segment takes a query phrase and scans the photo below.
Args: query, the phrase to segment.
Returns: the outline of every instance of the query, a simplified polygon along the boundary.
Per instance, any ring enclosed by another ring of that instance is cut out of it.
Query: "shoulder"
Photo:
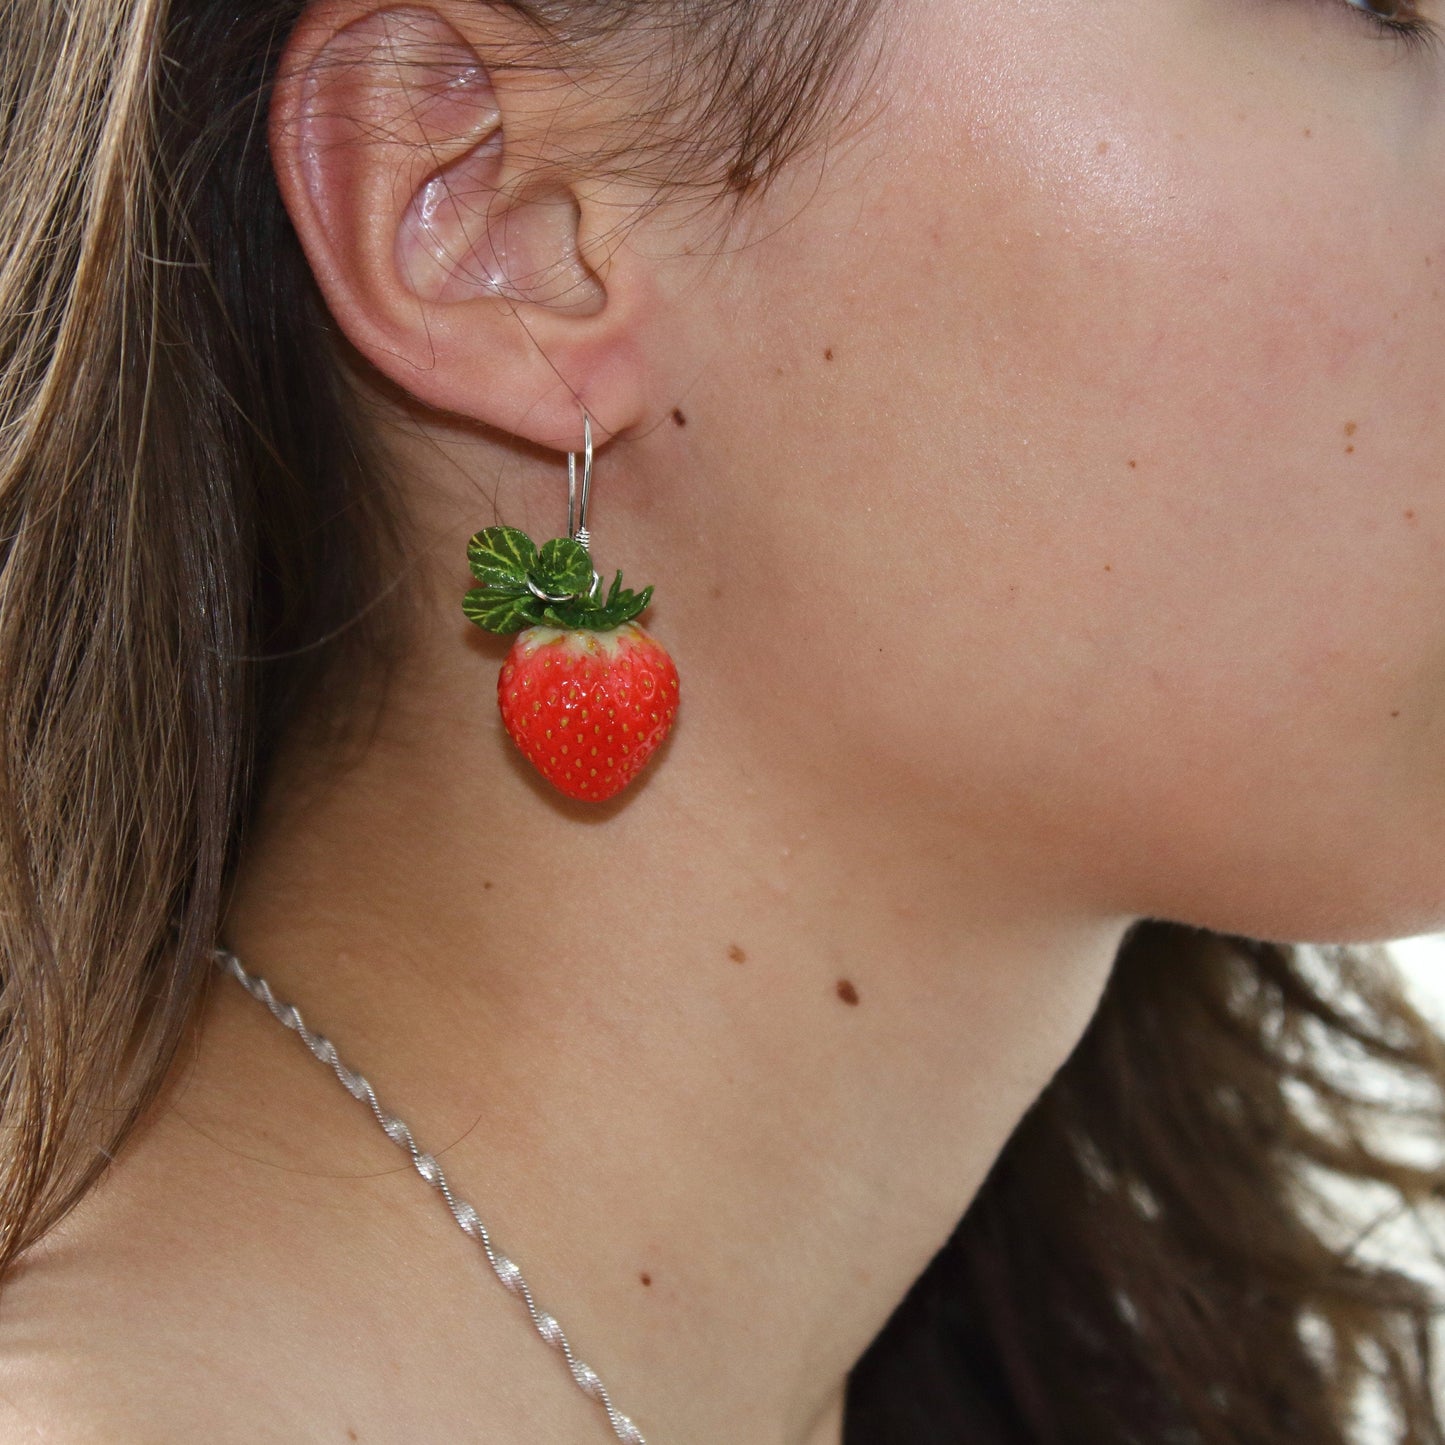
[[[250,1141],[218,1142],[208,1094],[195,1085],[199,1074],[190,1059],[177,1063],[176,1076],[80,1200],[0,1278],[0,1445],[97,1445],[174,1445],[291,1442],[304,1437],[295,1416],[304,1391],[275,1387],[275,1374],[306,1359],[307,1335],[317,1323],[287,1310],[286,1273],[295,1262],[276,1242],[290,1237],[284,1171],[262,1169],[247,1157]]]
[[[105,1396],[106,1372],[91,1361],[84,1368],[45,1359],[0,1365],[0,1445],[94,1445],[99,1440],[111,1445],[179,1445],[195,1436],[158,1426],[156,1420],[139,1417],[123,1398]]]
[[[58,1424],[52,1418],[53,1412],[34,1398],[35,1392],[28,1381],[13,1381],[0,1374],[0,1445],[30,1445],[32,1441],[50,1445],[79,1445],[85,1437],[81,1431]],[[138,1437],[122,1438],[116,1445],[138,1445]]]
[[[179,1249],[171,1257],[150,1250],[134,1264],[123,1249],[69,1248],[63,1235],[53,1248],[49,1238],[25,1256],[0,1289],[0,1445],[196,1445],[291,1445],[305,1434],[307,1395],[293,1378],[276,1379],[283,1368],[265,1340],[263,1312],[218,1281],[192,1268]],[[282,1344],[299,1360],[305,1352],[294,1339]]]
[[[182,1445],[200,1438],[219,1442],[233,1438],[207,1415],[215,1393],[199,1375],[202,1362],[177,1349],[177,1336],[155,1313],[156,1298],[165,1290],[96,1266],[89,1250],[74,1248],[64,1234],[47,1238],[21,1258],[0,1289],[0,1445]],[[248,1429],[247,1439],[283,1438]]]
[[[92,1189],[0,1282],[0,1445],[98,1445],[295,1445],[296,1440],[512,1440],[518,1419],[593,1406],[578,1391],[556,1391],[550,1359],[538,1370],[535,1335],[521,1328],[499,1287],[491,1289],[454,1222],[380,1131],[329,1127],[331,1112],[356,1106],[309,1058],[267,1057],[279,1030],[266,1018],[252,1047],[265,1066],[200,1065],[182,1097],[155,1111],[129,1139]],[[207,1038],[214,1054],[230,1036],[214,1028]],[[237,1027],[250,1028],[259,1011],[241,1011]],[[313,1118],[299,1143],[297,1122]]]
[[[146,1378],[144,1345],[138,1338],[119,1348],[125,1337],[119,1314],[100,1291],[88,1291],[79,1270],[65,1278],[65,1265],[55,1268],[42,1243],[21,1260],[0,1292],[0,1445],[76,1445],[103,1440],[114,1445],[179,1445],[184,1436],[145,1407]]]
[[[280,1332],[256,1281],[255,1261],[231,1247],[249,1236],[233,1217],[236,1208],[265,1218],[271,1212],[261,1203],[206,1191],[201,1168],[218,1173],[203,1133],[164,1113],[131,1135],[115,1162],[68,1213],[0,1279],[0,1445],[96,1445],[190,1445],[194,1442],[293,1441],[299,1436],[255,1361],[272,1362],[257,1344]]]

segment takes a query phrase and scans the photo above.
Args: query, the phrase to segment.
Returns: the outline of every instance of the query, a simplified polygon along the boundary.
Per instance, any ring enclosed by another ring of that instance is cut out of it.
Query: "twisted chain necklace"
[[[482,1247],[500,1284],[524,1302],[536,1330],[546,1343],[563,1354],[576,1386],[605,1409],[613,1432],[622,1445],[647,1445],[643,1437],[629,1417],[617,1410],[596,1371],[576,1357],[560,1325],[550,1313],[539,1310],[518,1265],[494,1248],[488,1231],[471,1204],[455,1196],[436,1157],[419,1149],[407,1124],[383,1108],[369,1081],[343,1064],[330,1040],[308,1028],[294,1005],[277,1000],[266,980],[248,972],[230,950],[218,946],[213,952],[214,962],[266,1006],[277,1020],[297,1033],[317,1060],[330,1066],[343,1087],[358,1100],[364,1099],[387,1137],[408,1152],[420,1177],[439,1191],[459,1227]]]

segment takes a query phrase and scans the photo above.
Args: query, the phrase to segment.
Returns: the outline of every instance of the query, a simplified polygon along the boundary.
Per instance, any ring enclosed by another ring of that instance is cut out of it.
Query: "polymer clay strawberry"
[[[519,529],[492,526],[473,535],[468,546],[468,563],[479,584],[463,596],[463,612],[477,626],[500,634],[518,633],[498,678],[498,702],[506,730],[529,761],[565,795],[591,802],[613,797],[631,782],[667,735],[675,718],[679,694],[678,672],[668,652],[633,619],[650,603],[652,586],[638,593],[622,589],[620,570],[604,600],[586,546],[571,538],[556,538],[539,548]]]

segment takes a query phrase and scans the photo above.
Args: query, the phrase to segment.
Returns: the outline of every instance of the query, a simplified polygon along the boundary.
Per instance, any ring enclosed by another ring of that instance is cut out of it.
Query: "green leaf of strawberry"
[[[648,606],[654,589],[649,585],[640,595],[624,589],[616,594],[616,598],[601,609],[587,622],[587,626],[600,629],[612,628],[632,620]]]
[[[470,539],[467,550],[469,564],[476,579],[484,586],[515,592],[527,590],[527,578],[537,569],[539,560],[537,549],[526,533],[514,528],[499,526],[480,530]]]
[[[542,620],[542,603],[529,592],[519,594],[486,588],[473,588],[465,593],[462,604],[463,612],[473,623],[487,630],[503,634],[515,633]]]
[[[588,592],[592,584],[593,568],[588,550],[574,539],[564,537],[549,540],[541,547],[535,574],[542,590],[552,594]]]
[[[481,585],[466,592],[462,609],[470,621],[491,632],[511,633],[541,622],[565,630],[609,631],[631,621],[649,605],[653,589],[650,585],[638,594],[622,587],[622,571],[617,572],[605,601],[593,595],[594,571],[588,549],[571,537],[553,538],[539,552],[525,532],[509,527],[491,527],[475,533],[468,543],[468,564]]]

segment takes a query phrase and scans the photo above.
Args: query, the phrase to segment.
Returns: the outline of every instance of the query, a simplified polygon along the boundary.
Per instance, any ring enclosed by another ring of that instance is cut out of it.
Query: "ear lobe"
[[[637,339],[628,333],[630,307],[589,266],[578,244],[586,219],[579,194],[544,154],[569,88],[524,67],[483,64],[482,51],[503,54],[529,37],[504,10],[470,0],[430,7],[377,5],[374,0],[327,0],[304,11],[290,38],[273,94],[270,123],[271,153],[283,199],[332,315],[358,351],[393,381],[435,408],[464,415],[545,445],[576,449],[583,400],[602,440],[642,418]],[[437,11],[455,11],[456,25]]]

